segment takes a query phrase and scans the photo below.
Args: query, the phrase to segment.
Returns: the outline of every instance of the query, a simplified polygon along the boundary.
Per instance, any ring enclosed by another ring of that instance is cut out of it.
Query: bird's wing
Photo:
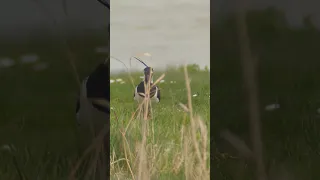
[[[144,81],[140,82],[138,86],[137,85],[136,90],[137,94],[138,94],[143,97],[144,97],[145,91],[144,82],[142,82]]]
[[[157,88],[158,90],[157,86],[152,86],[152,88],[150,90],[150,97],[154,97],[157,92]]]

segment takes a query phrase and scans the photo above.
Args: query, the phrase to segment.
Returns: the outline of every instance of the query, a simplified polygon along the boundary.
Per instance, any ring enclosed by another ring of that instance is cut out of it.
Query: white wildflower
[[[120,78],[116,79],[116,82],[120,82],[124,81]]]
[[[15,65],[15,61],[9,58],[1,58],[0,61],[0,68],[7,68],[12,66]]]
[[[37,54],[27,54],[20,57],[21,64],[22,63],[36,63],[34,62],[38,61],[39,58]]]
[[[276,103],[274,104],[270,104],[265,107],[265,110],[268,111],[272,111],[280,108],[280,105]]]

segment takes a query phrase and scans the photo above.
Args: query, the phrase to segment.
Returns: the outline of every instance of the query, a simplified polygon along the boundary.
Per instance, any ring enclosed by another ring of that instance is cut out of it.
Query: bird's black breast
[[[102,64],[100,64],[89,76],[86,84],[87,94],[87,98],[102,98],[107,100],[110,101],[110,85],[109,80],[110,78],[109,69],[106,65]]]
[[[137,91],[138,93],[144,93],[142,94],[141,95],[139,94],[139,95],[143,97],[145,96],[143,94],[145,94],[146,90],[145,89],[145,84],[143,80],[137,87]],[[150,92],[150,96],[149,96],[150,98],[154,96],[156,94],[157,90],[157,86],[152,86],[154,87],[151,87]],[[150,83],[150,86],[154,85],[151,83]]]

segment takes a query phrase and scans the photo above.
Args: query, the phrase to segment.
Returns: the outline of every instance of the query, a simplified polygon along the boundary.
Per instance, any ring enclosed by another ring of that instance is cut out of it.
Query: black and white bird
[[[109,73],[109,67],[105,64],[100,64],[89,76],[84,79],[81,85],[79,96],[77,100],[76,108],[77,128],[80,142],[81,142],[80,146],[84,148],[90,144],[93,138],[95,138],[102,130],[105,127],[110,128],[110,119],[109,121],[110,113],[110,104],[109,106],[110,98],[110,83],[108,82],[110,78]],[[109,136],[108,131],[106,135],[105,133],[106,140],[105,142],[107,146],[105,148],[109,147],[109,141],[107,141]]]
[[[103,63],[99,64],[93,72],[87,77],[82,81],[79,94],[76,105],[76,112],[77,126],[78,134],[83,137],[78,139],[86,146],[92,141],[92,138],[97,136],[104,127],[107,127],[108,130],[110,126],[110,119],[109,121],[110,113],[110,104],[109,106],[110,98],[110,84],[109,82],[110,78],[109,57]],[[109,130],[105,136],[105,148],[109,153]],[[108,0],[97,0],[105,7],[110,10],[110,4]]]
[[[135,89],[134,96],[134,100],[138,101],[140,103],[146,98],[150,98],[150,101],[153,102],[157,103],[160,102],[160,91],[159,87],[153,84],[153,72],[154,74],[153,68],[147,66],[144,70],[144,80],[137,85]],[[149,88],[150,92],[146,92]]]
[[[110,166],[109,159],[110,161],[110,130],[109,132],[110,124],[110,85],[109,81],[110,79],[110,75],[109,58],[107,58],[104,63],[100,63],[89,76],[85,78],[82,82],[80,87],[80,91],[77,99],[76,108],[77,136],[79,149],[81,153],[90,146],[95,138],[102,133],[103,137],[103,141],[101,145],[103,144],[104,150],[105,153],[101,153],[104,160],[99,162],[103,163],[96,167],[96,174],[100,174],[100,176],[95,176],[95,179],[109,179],[110,175],[107,170],[109,170]],[[109,9],[110,7],[108,0],[97,0]]]
[[[101,142],[101,147],[103,147],[103,153],[99,153],[99,156],[102,161],[100,166],[96,166],[96,179],[109,179],[110,174],[105,169],[110,169],[110,155],[110,130],[109,132],[110,124],[110,108],[109,104],[110,100],[110,85],[109,81],[110,77],[109,72],[109,66],[106,64],[99,64],[97,68],[86,78],[82,82],[78,99],[76,105],[77,133],[77,142],[78,148],[81,154],[92,144],[97,137],[99,137],[99,145]]]

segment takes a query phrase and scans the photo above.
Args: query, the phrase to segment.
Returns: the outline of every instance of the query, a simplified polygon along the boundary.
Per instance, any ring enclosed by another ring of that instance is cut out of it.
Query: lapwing
[[[142,81],[136,86],[134,96],[134,100],[138,101],[140,103],[146,98],[150,98],[151,102],[156,102],[156,103],[160,102],[160,90],[157,85],[153,85],[153,68],[149,67],[146,67],[144,70],[144,80]],[[149,88],[150,90],[151,91],[146,93],[146,92]]]
[[[86,136],[79,139],[86,146],[91,142],[93,138],[97,136],[105,126],[109,128],[110,124],[109,118],[110,116],[110,108],[109,104],[110,100],[110,83],[108,82],[110,77],[109,74],[109,67],[105,64],[99,64],[97,68],[87,77],[82,81],[81,87],[78,98],[76,108],[77,126],[80,136]],[[106,142],[107,147],[104,148],[109,147],[109,142]],[[109,138],[109,133],[104,136]]]
[[[99,64],[97,68],[87,77],[83,80],[81,86],[79,94],[76,105],[77,134],[78,144],[78,148],[82,154],[92,143],[94,139],[98,137],[99,134],[103,133],[103,135],[101,145],[103,144],[104,150],[103,155],[104,163],[104,167],[109,168],[110,140],[109,141],[110,134],[109,130],[110,126],[110,108],[109,104],[110,100],[110,85],[109,81],[110,77],[109,72],[109,67],[105,64]],[[97,169],[96,172],[103,172]],[[106,174],[107,178],[110,174]]]
[[[104,170],[101,172],[97,165],[96,172],[100,172],[100,178],[96,177],[96,178],[101,179],[108,179],[110,176],[109,172],[105,170],[110,168],[109,158],[110,150],[110,134],[109,130],[110,126],[110,86],[109,79],[110,81],[110,76],[109,57],[104,62],[99,64],[89,76],[84,79],[81,84],[79,93],[76,104],[76,115],[77,133],[78,143],[79,147],[82,152],[92,144],[94,138],[96,138],[100,133],[104,133],[103,140],[104,153],[103,153],[102,157],[105,161],[99,161],[103,163],[100,168]],[[105,0],[97,0],[101,3],[109,9],[110,9],[109,3]]]
[[[160,101],[160,91],[159,87],[153,84],[153,75],[154,71],[152,67],[147,66],[145,63],[140,60],[136,58],[138,60],[146,66],[146,68],[144,68],[144,80],[139,83],[135,88],[134,95],[134,100],[136,100],[139,104],[145,100],[147,97],[147,100],[151,101],[151,103],[159,103]],[[148,104],[149,108],[148,109],[148,118],[150,118],[151,108],[149,102]],[[144,107],[141,108],[144,109]]]

